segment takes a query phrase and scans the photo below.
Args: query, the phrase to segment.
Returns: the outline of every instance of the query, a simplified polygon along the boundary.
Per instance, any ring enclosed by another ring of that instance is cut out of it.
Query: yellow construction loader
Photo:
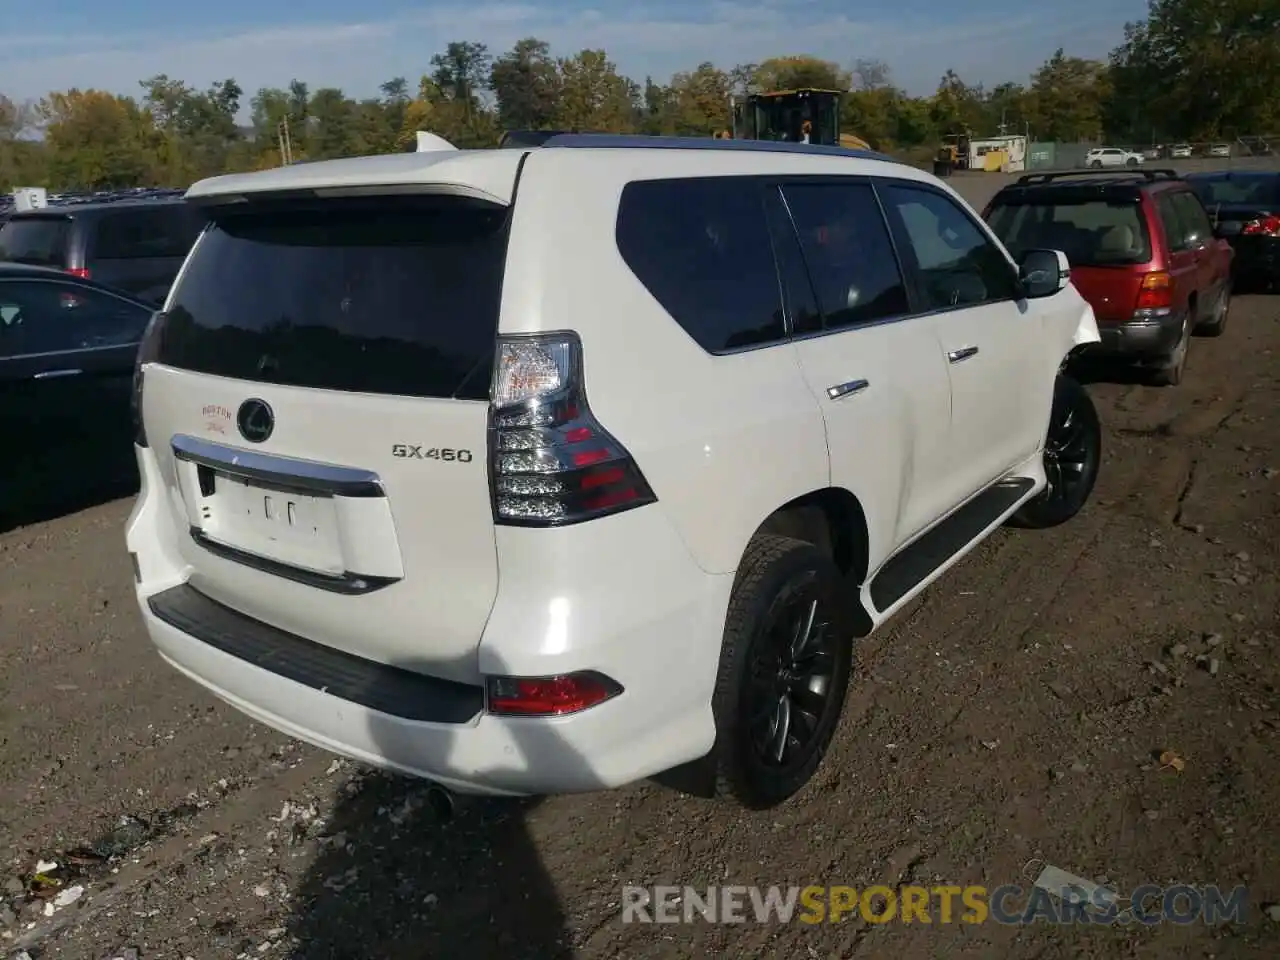
[[[866,150],[872,149],[866,141],[854,135],[840,132],[841,91],[815,88],[796,88],[748,95],[743,102],[734,101],[732,108],[732,129],[716,135],[725,138],[782,142],[798,142]]]
[[[965,127],[963,132],[953,132],[944,137],[935,156],[934,165],[934,174],[941,176],[949,176],[954,170],[964,170],[969,168],[970,160],[970,142],[971,132]]]

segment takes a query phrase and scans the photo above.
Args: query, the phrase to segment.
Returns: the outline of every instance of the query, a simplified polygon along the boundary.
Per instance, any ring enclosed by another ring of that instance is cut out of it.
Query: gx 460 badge
[[[467,463],[472,462],[473,456],[471,450],[447,448],[424,448],[420,445],[395,444],[392,448],[392,456],[397,458],[418,459],[433,459],[448,462],[456,462]]]

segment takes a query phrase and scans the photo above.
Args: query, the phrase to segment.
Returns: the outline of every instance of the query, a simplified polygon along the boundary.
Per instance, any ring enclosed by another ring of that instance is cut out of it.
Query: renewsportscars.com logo
[[[1016,925],[1044,922],[1050,924],[1204,924],[1245,923],[1248,900],[1247,888],[1240,885],[1225,893],[1214,884],[1207,887],[1142,885],[1125,897],[1108,888],[1067,886],[1057,890],[1008,884],[993,888],[973,885],[909,886],[771,886],[767,888],[752,886],[624,886],[622,898],[622,923],[803,923],[810,924],[837,923],[858,918],[867,923],[972,924],[994,923]]]

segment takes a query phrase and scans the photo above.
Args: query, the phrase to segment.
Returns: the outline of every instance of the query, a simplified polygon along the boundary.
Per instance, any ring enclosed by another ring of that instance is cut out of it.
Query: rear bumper
[[[137,595],[148,636],[168,663],[230,705],[287,735],[368,765],[429,780],[463,793],[518,795],[581,792],[622,786],[705,756],[715,741],[711,707],[723,626],[734,575],[708,575],[700,570],[659,511],[647,508],[563,530],[498,530],[503,587],[477,646],[476,657],[481,674],[547,676],[592,668],[621,683],[623,694],[576,715],[545,719],[500,717],[484,712],[482,687],[434,678],[429,655],[396,664],[374,663],[286,633],[204,597],[179,564],[170,538],[187,534],[172,529],[151,456],[140,456],[143,487],[128,526],[128,547],[137,557]],[[430,623],[423,624],[424,652],[429,649]]]
[[[1095,349],[1099,353],[1118,356],[1128,356],[1143,359],[1156,359],[1167,357],[1177,345],[1182,328],[1183,316],[1178,314],[1150,320],[1134,320],[1118,323],[1099,323],[1100,342]]]

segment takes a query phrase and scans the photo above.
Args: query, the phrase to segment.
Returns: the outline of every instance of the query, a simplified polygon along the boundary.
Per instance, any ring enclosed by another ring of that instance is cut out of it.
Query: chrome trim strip
[[[837,400],[853,395],[862,391],[869,387],[869,381],[864,379],[860,379],[836,385],[828,388],[827,393],[830,399]]]
[[[192,526],[189,533],[195,543],[215,556],[244,565],[264,573],[330,592],[346,595],[361,595],[373,592],[399,582],[399,578],[367,575],[346,571],[341,574],[328,574],[295,566],[235,548],[210,538],[197,527]]]
[[[279,488],[295,490],[312,496],[385,497],[380,477],[372,471],[264,453],[211,442],[187,435],[178,434],[172,437],[172,449],[175,457],[227,474]]]

